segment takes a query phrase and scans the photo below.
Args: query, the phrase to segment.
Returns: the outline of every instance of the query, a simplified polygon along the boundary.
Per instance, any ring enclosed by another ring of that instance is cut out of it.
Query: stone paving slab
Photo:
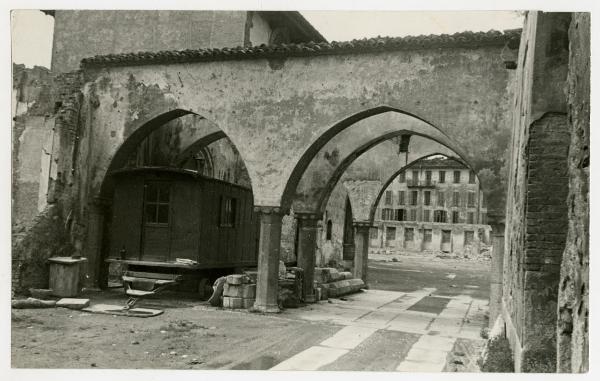
[[[280,363],[269,370],[297,371],[295,370],[317,370],[321,367],[331,363],[338,359],[340,357],[349,352],[349,350],[345,349],[327,347],[317,346],[313,346]]]
[[[436,364],[440,363],[440,362],[445,364],[448,351],[437,350],[431,348],[425,349],[421,348],[417,348],[413,345],[406,357],[406,361],[422,362]]]
[[[377,330],[376,328],[372,328],[356,326],[348,326],[343,328],[331,337],[320,344],[322,346],[344,349],[352,349],[356,347]]]
[[[456,340],[452,338],[438,336],[424,335],[413,345],[414,348],[418,348],[427,350],[430,349],[434,349],[448,352],[452,349],[454,345]]]

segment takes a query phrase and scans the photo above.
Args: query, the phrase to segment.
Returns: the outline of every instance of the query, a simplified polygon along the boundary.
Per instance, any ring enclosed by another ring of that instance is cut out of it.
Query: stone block
[[[256,295],[256,284],[245,284],[243,285],[242,286],[242,297],[246,299],[254,299]]]
[[[352,272],[344,271],[339,273],[342,280],[346,280],[354,278]]]
[[[60,307],[78,310],[88,307],[90,303],[90,299],[72,298],[62,298],[56,302],[56,307]]]
[[[49,289],[40,289],[30,288],[29,291],[32,297],[36,299],[54,299],[53,290]]]
[[[242,301],[242,308],[247,309],[253,307],[253,306],[255,302],[255,298],[243,298]]]
[[[227,283],[227,284],[234,285],[238,285],[244,283],[244,276],[240,274],[232,274],[234,275],[229,275],[226,277]]]
[[[223,307],[225,308],[234,309],[238,309],[243,307],[243,299],[240,297],[229,297],[225,296],[227,297],[223,297]]]
[[[251,283],[256,283],[257,281],[258,272],[256,271],[245,271],[244,274],[248,279],[250,284]]]
[[[240,298],[243,297],[243,286],[245,285],[239,284],[232,284],[226,283],[224,286],[223,292],[223,296],[230,297],[236,297]]]

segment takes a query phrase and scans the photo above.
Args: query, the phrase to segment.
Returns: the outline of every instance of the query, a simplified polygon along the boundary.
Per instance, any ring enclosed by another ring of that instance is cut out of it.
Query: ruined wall
[[[49,155],[51,151],[51,140],[53,133],[55,104],[56,92],[53,88],[54,84],[54,77],[50,71],[42,67],[26,68],[22,65],[13,65],[13,80],[12,129],[12,222],[13,230],[22,231],[30,226],[34,218],[45,207],[45,191],[40,196],[40,183],[44,184],[44,178],[48,178]]]
[[[52,60],[52,70],[56,72],[66,72],[78,69],[82,58],[111,53],[125,53],[143,51],[179,50],[205,48],[235,47],[244,45],[244,37],[247,11],[204,11],[134,10],[56,10],[55,15]]]
[[[513,127],[511,167],[507,200],[506,229],[503,280],[503,315],[507,328],[507,335],[513,350],[516,370],[528,372],[554,372],[556,363],[556,340],[553,332],[556,319],[556,305],[561,254],[564,247],[567,222],[565,201],[568,188],[566,173],[566,162],[569,138],[563,89],[566,80],[568,49],[567,31],[570,20],[570,14],[529,12],[526,18],[518,60]]]
[[[343,266],[343,249],[344,227],[346,208],[346,201],[348,197],[348,192],[343,182],[338,182],[331,195],[321,222],[317,240],[316,263],[316,267],[324,267],[329,266],[336,267],[339,265]],[[331,240],[327,240],[326,234],[327,224],[330,219],[332,223],[332,231]]]
[[[589,188],[590,124],[590,13],[574,13],[569,30],[569,65],[567,93],[569,129],[571,133],[568,162],[569,192],[567,203],[569,223],[565,249],[562,260],[560,284],[558,299],[558,322],[557,326],[558,344],[558,372],[587,372],[589,367],[589,330],[588,325],[589,303]]]

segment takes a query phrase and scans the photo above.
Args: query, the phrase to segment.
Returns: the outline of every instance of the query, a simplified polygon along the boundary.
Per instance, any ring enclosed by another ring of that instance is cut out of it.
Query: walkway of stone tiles
[[[335,334],[318,345],[311,347],[276,365],[272,370],[317,370],[332,363],[354,350],[378,330],[399,332],[421,335],[396,367],[396,371],[419,372],[440,372],[444,370],[447,356],[454,346],[457,338],[480,340],[480,330],[484,323],[483,317],[489,303],[485,300],[474,299],[466,295],[449,298],[448,304],[439,314],[408,310],[413,305],[436,291],[433,287],[407,293],[378,290],[367,290],[361,293],[348,296],[347,300],[331,299],[332,303],[320,302],[288,313],[294,317],[312,321],[325,321],[346,326]]]

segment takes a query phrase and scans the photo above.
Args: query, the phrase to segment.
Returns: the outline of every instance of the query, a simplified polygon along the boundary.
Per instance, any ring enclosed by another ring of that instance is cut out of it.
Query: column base
[[[278,305],[259,306],[255,304],[250,310],[253,312],[270,313],[280,313],[281,311]]]

